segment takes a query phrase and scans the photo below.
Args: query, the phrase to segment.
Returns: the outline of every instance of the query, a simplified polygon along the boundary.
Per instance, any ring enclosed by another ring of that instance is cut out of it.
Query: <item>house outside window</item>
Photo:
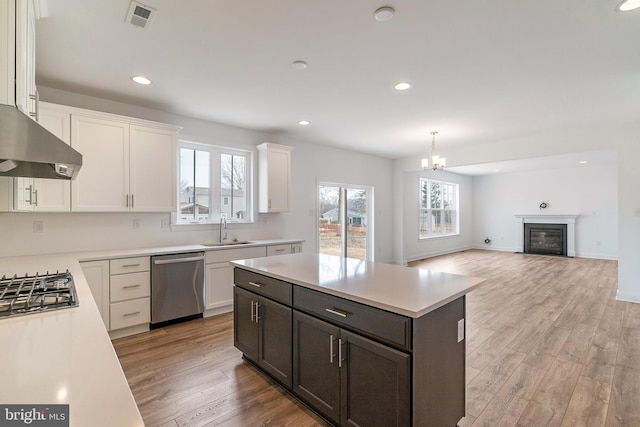
[[[419,210],[419,239],[453,235],[459,235],[459,228],[458,224],[459,210],[458,194],[459,186],[458,184],[439,181],[423,178],[419,179],[419,195],[420,199]]]
[[[179,160],[178,183],[178,197],[179,203],[177,208],[176,223],[218,223],[223,216],[229,221],[246,222],[252,221],[251,214],[250,168],[252,152],[185,141],[178,141]]]

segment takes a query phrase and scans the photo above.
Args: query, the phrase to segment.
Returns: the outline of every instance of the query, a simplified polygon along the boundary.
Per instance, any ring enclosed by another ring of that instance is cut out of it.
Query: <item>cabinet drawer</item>
[[[259,247],[241,248],[226,249],[207,251],[205,255],[207,264],[222,262],[226,262],[234,260],[264,257],[266,254],[266,250],[264,246]]]
[[[144,271],[150,271],[150,257],[146,257],[138,257],[132,258],[114,259],[110,260],[110,275]]]
[[[110,281],[110,301],[114,302],[144,297],[148,297],[150,294],[150,271],[143,271],[145,272],[140,272],[111,276]]]
[[[234,270],[234,284],[255,293],[280,302],[287,305],[291,306],[291,300],[292,286],[290,283],[282,281],[235,267]]]
[[[288,254],[292,253],[290,244],[283,244],[281,245],[277,245],[267,246],[267,256],[271,256],[278,255]]]
[[[150,300],[148,297],[139,299],[113,303],[110,306],[110,316],[111,330],[114,330],[150,322]]]
[[[330,321],[335,324],[354,330],[377,340],[403,349],[410,350],[411,322],[409,318],[383,310],[298,286],[293,286],[293,300],[295,308],[313,315]]]

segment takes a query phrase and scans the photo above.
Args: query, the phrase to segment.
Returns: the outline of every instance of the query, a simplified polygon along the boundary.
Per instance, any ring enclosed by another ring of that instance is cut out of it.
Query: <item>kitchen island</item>
[[[10,277],[69,271],[74,281],[78,305],[62,309],[15,316],[0,316],[0,341],[3,345],[0,361],[5,370],[0,385],[0,405],[19,405],[26,410],[34,406],[69,405],[68,421],[71,427],[113,427],[143,427],[144,423],[112,345],[102,317],[82,268],[82,262],[199,251],[217,253],[235,251],[236,245],[223,246],[194,244],[177,246],[117,249],[22,256],[0,257],[0,276]],[[264,247],[278,248],[284,244],[301,240],[272,239],[253,241],[241,247]],[[2,411],[0,426],[6,414]]]
[[[245,359],[269,375],[296,397],[330,422],[337,425],[398,426],[455,426],[465,413],[465,294],[480,284],[484,279],[325,255],[303,253],[267,258],[234,261],[234,343],[243,353]]]

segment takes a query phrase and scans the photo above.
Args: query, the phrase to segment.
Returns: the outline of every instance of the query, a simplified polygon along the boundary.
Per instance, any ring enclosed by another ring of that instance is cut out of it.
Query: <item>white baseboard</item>
[[[203,314],[203,317],[209,317],[225,313],[232,312],[233,310],[233,304],[232,304],[220,307],[218,307],[206,310]]]
[[[404,263],[405,266],[410,262],[434,257],[449,254],[460,252],[474,248],[472,247],[465,247],[463,248],[457,248],[444,251],[433,252],[427,253],[410,258],[405,260]]]
[[[640,293],[634,292],[621,292],[619,288],[616,296],[616,300],[636,303],[640,303]]]

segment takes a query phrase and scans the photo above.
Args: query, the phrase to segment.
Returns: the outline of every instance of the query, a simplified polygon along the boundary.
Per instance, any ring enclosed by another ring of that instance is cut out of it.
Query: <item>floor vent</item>
[[[150,7],[136,1],[132,0],[126,17],[125,22],[129,23],[136,27],[145,29],[148,28],[154,16],[155,16],[156,10]]]

